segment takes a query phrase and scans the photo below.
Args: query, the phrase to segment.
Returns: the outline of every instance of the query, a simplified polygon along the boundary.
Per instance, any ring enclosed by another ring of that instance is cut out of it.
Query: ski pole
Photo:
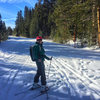
[[[51,61],[53,57],[51,57],[50,64],[49,63],[49,68],[47,78],[49,79],[50,68],[51,66]],[[47,100],[49,99],[48,94],[48,92],[46,92],[47,96]]]
[[[47,74],[48,78],[49,80],[50,69],[51,65],[51,61],[53,57],[52,56],[50,62],[49,66],[48,75]]]

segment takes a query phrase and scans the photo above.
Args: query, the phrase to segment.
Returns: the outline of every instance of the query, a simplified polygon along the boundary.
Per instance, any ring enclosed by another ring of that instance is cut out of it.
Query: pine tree
[[[13,30],[11,29],[13,28],[9,27],[7,29],[7,33],[8,35],[12,35]]]
[[[42,6],[41,5],[41,10],[39,15],[40,17],[39,21],[40,20],[39,25],[41,32],[42,30],[43,36],[45,36],[46,37],[50,35],[50,32],[48,23],[49,9],[49,5],[46,0]]]
[[[39,27],[37,14],[36,15],[35,11],[31,22],[30,30],[30,33],[31,37],[36,37],[38,35],[39,31]]]
[[[1,34],[2,29],[2,25],[1,14],[0,15],[0,43],[2,40],[2,32]]]
[[[16,27],[15,28],[17,33],[16,36],[20,36],[20,35],[24,34],[24,22],[22,14],[22,11],[20,10],[17,15],[16,23]]]
[[[6,32],[6,26],[4,21],[2,21],[2,18],[0,13],[0,42],[3,41],[7,40],[8,36],[8,34]]]
[[[38,13],[37,15],[38,11],[37,13],[38,5],[37,3],[35,6],[35,8],[32,12],[32,19],[30,25],[30,36],[32,37],[36,37],[38,35],[39,31],[39,24]]]
[[[72,8],[71,7],[71,6],[72,5],[68,6],[65,4],[69,2],[67,1],[58,0],[56,5],[55,8],[53,15],[53,18],[56,25],[55,30],[56,34],[54,36],[54,40],[58,41],[59,42],[63,43],[70,39],[70,33],[69,35],[68,25],[67,17],[66,13],[67,15],[69,10],[68,7]]]
[[[4,41],[8,39],[8,34],[7,34],[5,22],[2,22],[2,29],[3,39]]]
[[[38,4],[40,5],[42,1],[43,0],[38,0]]]
[[[25,27],[24,25],[26,37],[30,37],[30,26],[32,18],[31,15],[31,10],[26,6],[25,5],[24,16],[24,21]]]

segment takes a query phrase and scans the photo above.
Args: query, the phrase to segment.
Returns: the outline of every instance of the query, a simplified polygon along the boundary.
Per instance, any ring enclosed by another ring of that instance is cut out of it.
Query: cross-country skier
[[[34,81],[33,88],[35,88],[39,87],[38,81],[39,83],[39,77],[41,77],[41,92],[47,91],[45,90],[49,88],[46,86],[46,82],[45,69],[44,61],[45,59],[50,60],[52,60],[52,57],[50,58],[45,55],[45,52],[43,46],[42,37],[41,36],[37,36],[36,38],[36,42],[34,46],[34,50],[33,48],[34,52],[33,50],[34,54],[34,59],[36,63],[37,67],[37,72],[34,78]]]

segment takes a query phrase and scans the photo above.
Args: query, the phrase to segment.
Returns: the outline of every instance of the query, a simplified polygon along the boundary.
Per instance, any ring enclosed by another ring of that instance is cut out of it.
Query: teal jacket
[[[45,51],[42,44],[39,44],[37,41],[34,46],[34,58],[36,62],[38,59],[41,59],[43,62],[45,59],[50,60],[50,58],[45,55]]]

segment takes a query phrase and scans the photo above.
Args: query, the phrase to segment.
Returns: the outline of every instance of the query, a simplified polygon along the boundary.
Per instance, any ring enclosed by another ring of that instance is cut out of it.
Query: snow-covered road
[[[48,94],[49,100],[100,100],[100,53],[99,51],[82,49],[80,48],[73,48],[73,47],[55,43],[49,40],[44,40],[44,47],[48,56],[53,56],[53,58],[50,66],[50,61],[45,60],[46,73],[47,79],[47,85],[51,88],[48,92]],[[47,95],[45,94],[41,96],[34,99],[35,95],[39,94],[40,88],[35,91],[27,91],[28,87],[30,87],[33,83],[33,79],[37,69],[35,63],[31,61],[31,59],[29,55],[29,46],[35,43],[35,39],[31,39],[19,37],[12,37],[10,36],[8,40],[0,44],[0,100],[47,100]],[[23,92],[25,93],[20,93]]]

